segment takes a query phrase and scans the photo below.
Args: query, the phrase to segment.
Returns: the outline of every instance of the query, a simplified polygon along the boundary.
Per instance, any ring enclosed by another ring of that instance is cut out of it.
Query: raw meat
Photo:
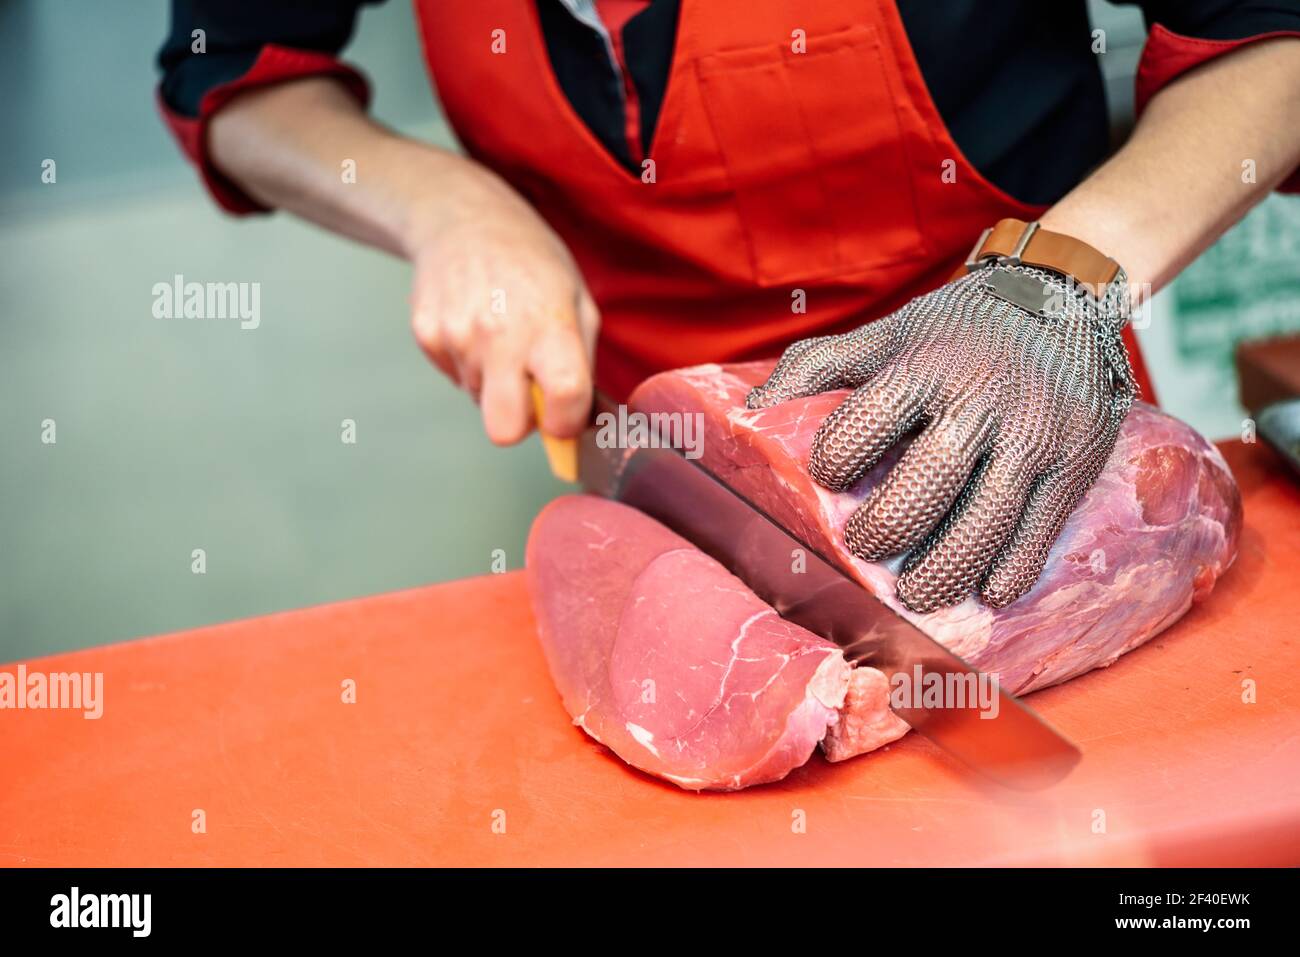
[[[529,589],[548,665],[574,723],[638,768],[687,788],[729,790],[779,779],[806,761],[819,742],[832,762],[870,751],[902,736],[908,728],[889,708],[889,679],[873,667],[850,668],[834,645],[783,619],[717,562],[639,511],[594,497],[573,495],[548,504],[533,525],[526,554]],[[893,597],[897,558],[890,564],[864,563],[846,552],[841,534],[847,518],[893,460],[884,462],[849,492],[831,493],[812,482],[804,467],[815,429],[846,393],[830,393],[755,412],[743,408],[746,392],[766,377],[771,363],[707,366],[661,374],[642,384],[630,401],[639,412],[700,413],[704,418],[703,463],[933,637],[1020,694],[1105,665],[1160,632],[1205,596],[1235,556],[1242,512],[1236,485],[1218,452],[1185,425],[1141,403],[1130,413],[1106,470],[1069,521],[1035,587],[1017,602],[996,611],[971,598],[961,605],[923,616],[908,612]]]
[[[734,789],[779,779],[806,761],[838,717],[849,687],[851,669],[834,645],[783,619],[718,563],[649,517],[627,506],[589,496],[568,496],[550,503],[534,521],[527,547],[527,579],[542,644],[553,677],[574,723],[634,766],[689,789]]]
[[[636,390],[629,403],[640,411],[704,414],[703,464],[810,545],[838,562],[868,589],[978,669],[996,674],[1004,687],[1019,695],[1109,664],[1169,626],[1209,592],[1235,556],[1241,521],[1240,495],[1221,455],[1190,427],[1138,402],[1127,418],[1105,471],[1069,520],[1033,590],[999,611],[970,598],[957,606],[920,616],[903,608],[893,593],[899,559],[884,564],[866,563],[849,554],[843,543],[844,523],[897,456],[891,456],[848,492],[833,493],[815,484],[806,472],[807,455],[817,427],[848,393],[840,390],[762,410],[747,410],[743,402],[749,389],[766,378],[771,362],[703,366],[656,375]],[[856,678],[844,719],[831,728],[823,748],[836,761],[877,747],[907,730],[887,710],[887,684]]]

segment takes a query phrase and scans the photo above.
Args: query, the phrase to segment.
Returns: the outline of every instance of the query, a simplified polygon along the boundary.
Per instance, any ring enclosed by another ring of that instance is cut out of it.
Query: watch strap
[[[1005,218],[983,232],[966,261],[966,269],[972,271],[983,266],[990,258],[1007,265],[1027,265],[1052,271],[1070,277],[1083,286],[1098,300],[1102,297],[1107,287],[1120,272],[1119,264],[1089,245],[1068,235],[1043,229],[1035,222],[1028,223],[1014,218]]]

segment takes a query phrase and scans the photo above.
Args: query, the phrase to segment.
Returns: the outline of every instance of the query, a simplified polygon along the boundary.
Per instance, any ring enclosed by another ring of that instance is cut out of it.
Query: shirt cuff
[[[1157,22],[1151,29],[1137,69],[1135,109],[1139,116],[1152,97],[1171,82],[1193,68],[1250,43],[1277,37],[1300,37],[1300,30],[1278,30],[1238,39],[1220,40],[1191,37],[1177,34]],[[1296,169],[1277,189],[1282,192],[1300,194],[1300,168]]]
[[[261,48],[259,55],[247,72],[233,80],[214,87],[205,93],[200,103],[198,116],[186,116],[170,108],[159,93],[156,100],[163,118],[184,154],[196,166],[210,194],[223,209],[235,215],[270,212],[269,208],[255,200],[216,168],[210,158],[207,143],[208,124],[222,107],[241,92],[293,79],[310,76],[329,76],[337,78],[364,108],[370,104],[370,89],[367,80],[360,72],[328,54],[268,44]]]

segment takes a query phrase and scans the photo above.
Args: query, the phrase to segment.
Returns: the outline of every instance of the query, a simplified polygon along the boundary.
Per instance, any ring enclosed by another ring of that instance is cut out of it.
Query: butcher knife
[[[573,441],[544,437],[553,470],[563,479],[575,475],[586,491],[633,506],[685,538],[726,567],[784,618],[840,645],[848,661],[877,668],[891,680],[891,709],[907,724],[968,767],[1005,786],[1023,790],[1042,789],[1062,779],[1080,760],[1080,750],[998,685],[994,676],[981,674],[841,571],[838,566],[681,452],[667,447],[626,448],[600,441],[601,431],[594,425]],[[592,421],[605,412],[617,416],[616,406],[598,393]],[[946,690],[926,695],[925,688]]]

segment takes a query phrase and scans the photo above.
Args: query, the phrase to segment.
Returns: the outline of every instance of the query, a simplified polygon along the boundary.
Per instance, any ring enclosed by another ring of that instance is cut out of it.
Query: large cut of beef
[[[650,518],[628,506],[588,496],[568,496],[550,503],[536,519],[529,538],[526,561],[532,601],[549,667],[574,723],[637,767],[691,789],[731,789],[778,779],[803,763],[840,717],[852,671],[834,645],[783,619],[719,563]]]
[[[639,512],[589,497],[570,497],[549,505],[535,523],[528,545],[528,583],[550,669],[573,721],[629,763],[691,789],[730,789],[777,779],[805,760],[819,741],[831,761],[852,757],[901,737],[908,728],[888,710],[888,680],[875,668],[848,668],[835,646],[783,620],[720,565]],[[847,393],[833,392],[761,410],[745,409],[745,395],[770,372],[771,363],[704,366],[661,374],[641,385],[629,402],[636,412],[704,416],[703,465],[941,643],[1018,695],[1111,663],[1169,626],[1208,593],[1235,556],[1241,513],[1239,492],[1220,454],[1189,427],[1142,403],[1130,411],[1105,471],[1067,523],[1036,586],[1014,603],[995,611],[972,597],[959,605],[923,615],[907,611],[893,594],[899,560],[868,564],[849,554],[842,540],[846,519],[893,462],[889,458],[845,493],[830,492],[810,480],[805,463],[817,426]]]

